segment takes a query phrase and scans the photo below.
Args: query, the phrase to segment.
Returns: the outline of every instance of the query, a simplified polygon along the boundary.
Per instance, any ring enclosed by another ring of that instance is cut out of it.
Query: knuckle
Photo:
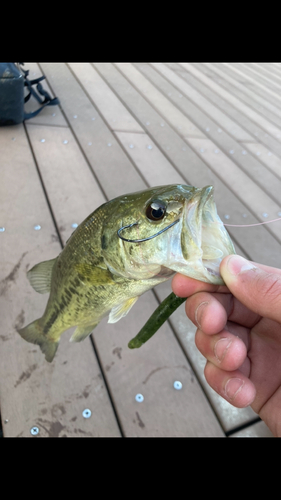
[[[263,280],[262,287],[262,295],[272,302],[275,302],[277,299],[280,303],[281,301],[281,281],[279,277],[280,276],[273,275],[273,274],[266,278],[268,279]]]

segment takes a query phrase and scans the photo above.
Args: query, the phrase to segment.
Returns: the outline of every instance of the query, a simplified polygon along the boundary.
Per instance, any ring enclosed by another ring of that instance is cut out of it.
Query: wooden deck
[[[276,218],[281,211],[281,64],[152,64],[96,63],[68,64],[32,64],[25,65],[32,79],[44,73],[48,79],[42,85],[60,99],[61,106],[47,107],[35,118],[19,126],[0,128],[1,181],[0,186],[0,227],[6,227],[0,234],[0,294],[1,298],[0,403],[3,436],[32,437],[31,428],[38,427],[40,436],[110,436],[114,437],[171,436],[271,436],[270,432],[250,408],[236,409],[219,397],[207,384],[203,375],[205,361],[194,345],[195,326],[186,318],[183,305],[148,343],[138,350],[128,350],[127,343],[136,334],[159,303],[171,290],[169,282],[142,296],[127,317],[115,324],[108,324],[105,318],[90,337],[80,344],[69,344],[69,333],[64,334],[54,362],[47,363],[38,347],[23,341],[15,330],[42,315],[48,297],[34,292],[26,278],[26,270],[40,261],[55,258],[77,224],[102,203],[116,196],[155,185],[181,183],[199,186],[214,184],[218,212],[224,221],[235,224],[248,224]],[[259,262],[280,268],[281,223],[249,228],[228,228],[238,253]],[[174,381],[182,382],[182,390],[174,389]],[[143,402],[135,401],[136,394],[143,394]],[[91,418],[84,418],[83,411],[91,410]],[[28,109],[36,109],[37,103],[31,102]]]

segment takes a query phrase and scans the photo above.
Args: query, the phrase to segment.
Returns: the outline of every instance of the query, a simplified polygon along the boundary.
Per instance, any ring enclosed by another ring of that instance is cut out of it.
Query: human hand
[[[221,274],[227,286],[218,286],[205,283],[177,274],[173,277],[172,286],[173,292],[180,297],[188,297],[186,304],[186,314],[198,328],[195,337],[195,343],[200,352],[206,357],[205,376],[208,383],[216,392],[234,406],[242,408],[250,405],[267,425],[275,436],[281,436],[281,270],[249,261],[237,255],[224,257],[220,267]]]

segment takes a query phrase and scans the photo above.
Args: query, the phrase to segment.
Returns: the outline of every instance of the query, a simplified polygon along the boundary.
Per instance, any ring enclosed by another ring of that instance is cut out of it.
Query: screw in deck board
[[[178,390],[182,389],[182,383],[179,381],[175,381],[174,384],[174,388]]]
[[[86,418],[90,418],[91,416],[91,410],[87,409],[85,409],[82,413],[83,417]]]

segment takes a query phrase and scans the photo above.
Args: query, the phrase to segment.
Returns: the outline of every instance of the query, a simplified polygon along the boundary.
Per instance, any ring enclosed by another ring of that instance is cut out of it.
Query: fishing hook
[[[134,240],[127,239],[121,236],[120,233],[123,230],[131,227],[138,224],[138,222],[133,223],[129,225],[121,227],[117,232],[119,238],[125,241],[130,242],[137,243],[149,240],[150,239],[154,238],[162,233],[167,230],[174,225],[179,222],[179,219],[169,225],[165,228],[153,235],[147,238]]]

